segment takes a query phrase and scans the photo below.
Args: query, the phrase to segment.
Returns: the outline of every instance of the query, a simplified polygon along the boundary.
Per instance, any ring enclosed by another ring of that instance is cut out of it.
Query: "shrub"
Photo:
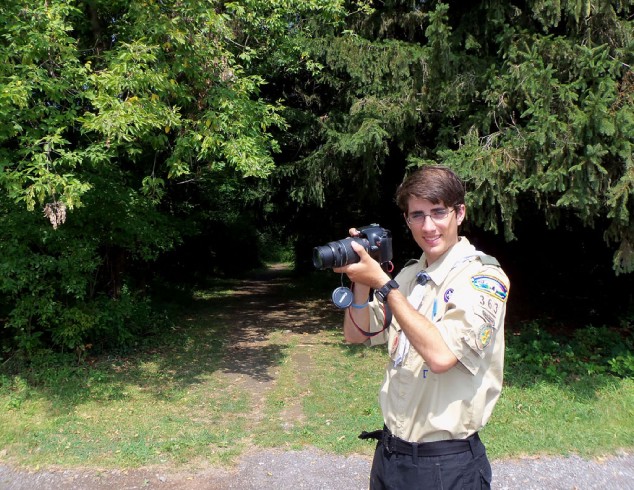
[[[634,349],[628,328],[614,329],[615,328],[589,326],[575,330],[571,335],[558,334],[550,332],[545,328],[534,322],[525,326],[521,332],[508,336],[506,350],[506,365],[507,383],[522,385],[542,380],[553,382],[565,382],[582,376],[596,374],[610,374],[622,377],[634,377]]]

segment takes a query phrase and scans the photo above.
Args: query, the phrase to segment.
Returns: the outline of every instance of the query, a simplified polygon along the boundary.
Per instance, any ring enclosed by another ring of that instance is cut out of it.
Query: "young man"
[[[354,284],[354,304],[345,312],[344,333],[347,342],[375,344],[387,343],[389,359],[379,397],[385,424],[384,429],[359,436],[378,439],[370,477],[370,489],[471,489],[490,488],[491,468],[478,432],[486,424],[499,397],[502,385],[504,350],[504,322],[509,281],[496,259],[476,250],[465,237],[458,236],[458,228],[465,218],[464,185],[451,169],[439,166],[425,166],[412,174],[397,188],[396,201],[414,239],[423,251],[421,259],[405,266],[393,280],[359,243],[351,243],[361,261],[333,270],[346,274]],[[386,311],[394,316],[391,323],[385,326]],[[374,289],[374,299],[368,303],[369,294]],[[352,237],[359,232],[350,229]]]

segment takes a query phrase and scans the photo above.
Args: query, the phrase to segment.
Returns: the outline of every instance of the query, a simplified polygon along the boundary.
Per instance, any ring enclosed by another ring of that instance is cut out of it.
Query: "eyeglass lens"
[[[410,214],[408,218],[408,221],[416,223],[422,223],[428,215],[434,222],[435,222],[444,220],[449,214],[453,209],[449,210],[445,208],[440,209],[434,209],[430,214],[426,214],[421,211],[417,211]]]

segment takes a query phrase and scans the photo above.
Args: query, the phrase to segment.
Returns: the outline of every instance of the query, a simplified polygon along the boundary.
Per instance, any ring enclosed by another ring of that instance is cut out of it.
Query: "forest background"
[[[396,269],[418,254],[392,197],[397,186],[411,169],[431,163],[447,164],[465,179],[468,192],[468,219],[464,231],[478,247],[499,258],[512,281],[511,317],[519,323],[533,321],[566,333],[588,325],[604,326],[622,339],[612,345],[610,368],[618,375],[634,374],[632,329],[634,322],[634,158],[634,1],[578,0],[478,1],[206,0],[60,0],[32,1],[16,0],[0,5],[0,341],[3,366],[19,366],[41,351],[74,352],[78,358],[128,346],[170,324],[155,300],[162,284],[185,290],[212,277],[235,277],[271,261],[293,261],[296,274],[313,274],[312,247],[345,237],[349,227],[377,223],[393,231]]]

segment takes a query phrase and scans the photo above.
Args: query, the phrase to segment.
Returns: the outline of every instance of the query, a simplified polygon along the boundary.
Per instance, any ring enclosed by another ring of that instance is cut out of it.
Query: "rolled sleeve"
[[[478,351],[475,339],[475,327],[470,323],[463,319],[467,316],[464,311],[453,311],[451,317],[444,320],[438,325],[439,330],[444,340],[448,347],[458,360],[462,364],[473,374],[477,374],[484,351]]]

